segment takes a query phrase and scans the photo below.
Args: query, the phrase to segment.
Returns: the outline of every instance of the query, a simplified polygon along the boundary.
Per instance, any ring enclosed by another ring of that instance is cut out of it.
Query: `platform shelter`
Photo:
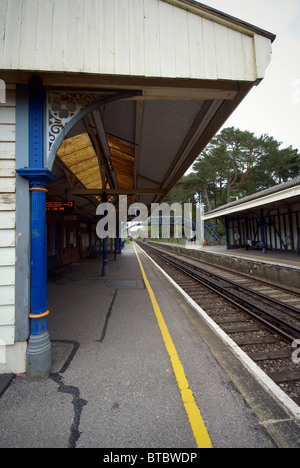
[[[244,248],[248,250],[259,250],[266,254],[269,250],[280,251],[300,252],[300,177],[233,202],[222,206],[205,214],[205,221],[218,219],[222,221],[226,228],[226,240],[227,248]]]
[[[141,202],[147,207],[162,200],[253,87],[260,83],[270,62],[273,34],[192,0],[43,0],[0,0],[1,97],[0,118],[0,243],[1,255],[0,278],[0,339],[5,349],[5,362],[0,363],[0,372],[26,372],[34,376],[47,374],[51,360],[51,345],[47,325],[47,258],[65,264],[90,251],[95,242],[96,207],[105,200],[118,206],[119,196],[127,196],[127,203]]]

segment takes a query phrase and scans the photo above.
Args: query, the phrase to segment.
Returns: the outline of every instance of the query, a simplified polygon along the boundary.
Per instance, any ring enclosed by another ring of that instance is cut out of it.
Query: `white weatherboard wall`
[[[15,104],[15,86],[6,85],[6,102],[0,105],[0,373],[9,372],[15,372],[17,373],[25,371],[25,357],[26,343],[14,343],[15,335],[15,226],[16,222],[15,215]]]
[[[63,72],[92,73],[110,75],[181,78],[216,80],[237,80],[254,81],[264,77],[265,70],[271,59],[271,40],[256,32],[230,21],[207,15],[200,6],[189,7],[176,0],[0,0],[0,30],[5,32],[0,36],[1,66],[2,70],[33,70]]]

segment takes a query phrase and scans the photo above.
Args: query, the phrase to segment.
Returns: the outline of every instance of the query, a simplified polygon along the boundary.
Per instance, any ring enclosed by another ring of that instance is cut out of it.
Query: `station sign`
[[[46,204],[46,210],[49,211],[60,211],[58,212],[74,211],[75,209],[75,205],[74,201],[64,201],[66,202],[60,201],[47,201]]]

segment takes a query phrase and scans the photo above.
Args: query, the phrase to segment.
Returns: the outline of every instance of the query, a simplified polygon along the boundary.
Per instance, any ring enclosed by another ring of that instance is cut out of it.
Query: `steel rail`
[[[229,301],[235,306],[240,308],[249,315],[260,322],[269,329],[274,332],[281,335],[286,340],[291,341],[300,336],[300,329],[286,321],[244,298],[211,280],[205,278],[196,272],[192,270],[193,266],[183,261],[180,263],[169,255],[161,252],[154,248],[147,245],[147,248],[162,259],[212,291]],[[212,275],[222,281],[228,281],[215,274]],[[262,295],[265,300],[272,303],[271,298]],[[256,291],[249,290],[250,295],[256,295]],[[283,303],[280,303],[283,308],[289,308],[289,306]],[[264,318],[268,316],[268,320]],[[206,274],[211,274],[209,273],[205,271]],[[240,288],[243,288],[239,285]]]
[[[276,288],[276,290],[284,292],[288,294],[293,294],[293,296],[300,298],[300,291],[292,290],[280,285],[276,284],[276,285],[264,280],[255,277],[251,277],[245,273],[239,272],[239,276],[242,278],[255,281],[257,284],[272,288]],[[228,274],[237,275],[237,272],[221,265],[214,265],[207,262],[199,258],[195,258],[197,263],[207,265],[210,267],[215,268],[217,267],[219,271],[223,271]],[[192,257],[182,253],[179,254],[182,258],[191,259]],[[208,271],[204,267],[202,271]],[[199,268],[200,270],[202,269],[198,266],[194,268]],[[185,262],[189,264],[191,263]]]
[[[293,307],[286,303],[265,295],[250,288],[244,286],[230,279],[224,278],[217,274],[213,272],[192,264],[181,259],[181,263],[191,267],[197,271],[202,272],[206,275],[210,276],[227,283],[235,288],[245,292],[252,296],[256,296],[260,299],[266,300],[271,303],[277,308],[282,307],[292,313],[296,318],[300,320],[300,309]],[[281,290],[289,294],[289,291],[285,289],[275,286],[268,284],[268,287],[272,287],[281,291]],[[231,272],[230,270],[224,269],[227,273],[236,274],[236,272]],[[147,245],[147,248],[153,249],[156,253],[156,248]],[[175,259],[175,257],[170,254],[166,254],[169,256]],[[254,278],[253,281],[257,281]],[[259,283],[261,281],[257,280]],[[266,282],[262,284],[267,284]],[[296,293],[291,293],[296,295]]]
[[[256,296],[257,298],[265,300],[275,306],[277,309],[281,307],[293,314],[299,321],[300,319],[300,310],[286,303],[263,294],[250,288],[244,286],[230,279],[224,278],[217,274],[195,265],[193,265],[187,262],[183,261],[184,264],[192,267],[197,271],[202,272],[207,275],[227,283],[231,286],[235,288],[252,296]],[[269,285],[270,289],[273,286]],[[273,288],[277,288],[274,285]]]

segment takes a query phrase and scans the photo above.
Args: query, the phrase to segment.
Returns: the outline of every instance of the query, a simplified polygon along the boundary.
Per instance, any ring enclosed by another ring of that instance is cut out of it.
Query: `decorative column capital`
[[[46,188],[49,182],[57,180],[57,176],[56,176],[50,171],[46,168],[22,168],[16,170],[17,174],[26,179],[29,180],[31,189],[32,188],[36,187],[41,188]]]

